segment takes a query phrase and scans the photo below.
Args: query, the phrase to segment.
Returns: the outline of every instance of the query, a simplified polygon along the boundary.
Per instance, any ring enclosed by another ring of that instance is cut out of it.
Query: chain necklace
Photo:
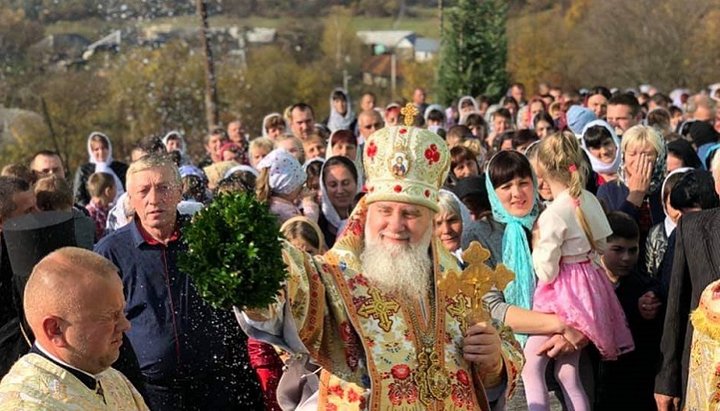
[[[451,388],[450,379],[446,370],[440,364],[440,356],[435,350],[436,335],[434,335],[436,322],[435,309],[435,292],[434,287],[431,287],[429,299],[428,316],[427,326],[424,333],[415,311],[414,307],[410,307],[407,311],[416,334],[420,343],[419,351],[417,354],[417,361],[418,365],[414,377],[414,382],[418,385],[419,401],[428,407],[433,400],[444,400],[450,393]]]

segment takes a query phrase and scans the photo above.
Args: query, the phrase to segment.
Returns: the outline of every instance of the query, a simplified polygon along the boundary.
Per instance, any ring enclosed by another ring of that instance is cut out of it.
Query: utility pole
[[[443,0],[438,0],[439,21],[440,41],[442,42],[444,30],[444,18],[443,14],[444,10]]]
[[[201,43],[204,50],[205,58],[205,99],[207,127],[209,131],[218,124],[218,105],[216,79],[214,69],[214,64],[209,35],[209,27],[207,17],[207,10],[205,0],[196,0],[196,11],[200,19],[201,25]]]

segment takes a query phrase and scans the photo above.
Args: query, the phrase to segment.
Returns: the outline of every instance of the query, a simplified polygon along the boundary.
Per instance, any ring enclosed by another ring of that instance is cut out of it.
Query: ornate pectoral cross
[[[490,252],[475,241],[468,248],[463,254],[463,260],[468,264],[461,274],[450,272],[440,281],[439,285],[449,297],[455,299],[456,303],[448,308],[448,312],[462,324],[472,324],[490,319],[489,315],[482,302],[482,297],[494,287],[500,291],[504,290],[508,283],[514,279],[514,274],[503,265],[499,263],[493,271],[485,262],[490,258]],[[467,306],[461,307],[458,298],[466,297],[470,299],[470,308],[467,312]],[[465,311],[465,318],[460,319],[461,311]]]
[[[393,321],[390,317],[399,311],[400,305],[393,300],[384,298],[380,291],[376,288],[372,288],[367,291],[371,298],[364,302],[357,312],[359,315],[365,318],[372,318],[378,321],[378,325],[383,331],[388,332],[390,331]]]

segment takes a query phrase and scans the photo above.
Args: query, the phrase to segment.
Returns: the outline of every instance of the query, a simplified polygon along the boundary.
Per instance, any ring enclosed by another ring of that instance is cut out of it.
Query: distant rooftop
[[[389,48],[396,48],[403,40],[407,40],[409,43],[409,47],[411,47],[416,35],[413,31],[397,30],[384,30],[374,31],[367,30],[363,31],[358,31],[357,36],[367,45],[380,45]]]

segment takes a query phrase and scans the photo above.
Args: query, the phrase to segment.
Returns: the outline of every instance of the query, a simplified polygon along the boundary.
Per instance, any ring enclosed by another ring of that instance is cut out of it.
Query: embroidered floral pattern
[[[371,141],[368,146],[366,153],[368,158],[372,159],[376,156],[378,148],[374,141]]]
[[[441,156],[437,146],[434,144],[432,144],[425,150],[424,155],[430,165],[434,163],[439,162]]]
[[[406,365],[396,365],[391,370],[394,380],[389,386],[388,397],[394,406],[398,406],[405,402],[409,404],[412,404],[416,402],[418,398],[418,393],[417,388],[412,378],[408,378],[410,375],[410,368]]]

